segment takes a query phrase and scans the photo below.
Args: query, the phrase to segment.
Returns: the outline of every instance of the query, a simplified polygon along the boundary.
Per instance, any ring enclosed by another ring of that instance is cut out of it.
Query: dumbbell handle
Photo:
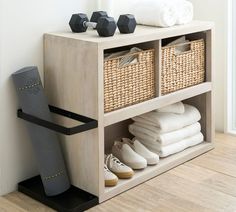
[[[92,22],[86,22],[86,20],[83,24],[84,26],[93,28],[94,30],[96,28],[97,24],[98,23]]]

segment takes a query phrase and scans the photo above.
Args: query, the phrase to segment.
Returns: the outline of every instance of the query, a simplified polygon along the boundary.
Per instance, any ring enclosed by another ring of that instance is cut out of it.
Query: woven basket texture
[[[132,57],[137,58],[137,62],[133,64],[125,65],[120,65],[124,58],[124,56],[119,57],[110,59],[104,61],[104,109],[105,113],[113,111],[119,109],[142,102],[151,99],[155,97],[155,91],[154,56],[154,48],[149,50],[141,51],[142,52],[133,53],[128,56]]]
[[[177,45],[162,47],[162,60],[161,83],[161,93],[162,95],[166,94],[188,87],[204,82],[205,76],[205,48],[204,39],[193,41],[187,43],[181,44],[182,45],[189,45],[191,50],[181,53],[176,53],[176,49],[179,45]]]

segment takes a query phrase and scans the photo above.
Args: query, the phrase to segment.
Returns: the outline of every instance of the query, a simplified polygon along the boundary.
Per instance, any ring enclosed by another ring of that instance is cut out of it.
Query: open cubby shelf
[[[109,198],[109,196],[114,196],[129,189],[150,179],[170,169],[179,165],[188,160],[189,160],[206,152],[206,150],[211,150],[212,148],[212,144],[208,142],[204,142],[196,146],[191,147],[181,152],[162,159],[160,159],[160,161],[157,165],[153,166],[149,166],[143,170],[137,171],[135,171],[135,175],[130,179],[126,180],[122,180],[120,179],[117,186],[113,187],[109,187],[105,188],[105,197]]]
[[[120,34],[117,32],[114,37],[100,38],[92,30],[85,33],[78,34],[70,33],[52,33],[46,34],[44,38],[45,70],[45,89],[49,98],[50,104],[90,117],[98,121],[98,128],[76,135],[68,137],[62,135],[61,138],[65,157],[71,180],[73,185],[97,196],[100,203],[162,173],[176,166],[202,154],[210,150],[214,147],[213,143],[214,133],[213,109],[212,104],[213,99],[212,82],[212,52],[213,24],[209,22],[194,21],[189,24],[167,28],[161,28],[142,26],[137,26],[135,34]],[[131,118],[179,101],[183,101],[197,107],[202,115],[201,125],[205,140],[202,144],[189,148],[184,151],[163,159],[162,159],[158,165],[149,167],[142,171],[136,172],[133,178],[129,180],[120,180],[117,186],[110,188],[105,188],[103,171],[105,150],[109,152],[114,140],[120,137],[131,137],[127,129],[128,124],[131,123]],[[104,113],[104,84],[103,75],[104,53],[117,51],[130,48],[131,47],[138,47],[144,49],[155,49],[155,97],[150,100],[123,108],[112,112]],[[204,39],[205,43],[205,65],[206,69],[205,80],[203,83],[174,92],[166,95],[162,95],[160,90],[161,86],[161,62],[162,54],[161,47],[165,42],[181,35],[185,35],[189,40]],[[68,125],[73,124],[71,121],[59,118],[60,123]]]

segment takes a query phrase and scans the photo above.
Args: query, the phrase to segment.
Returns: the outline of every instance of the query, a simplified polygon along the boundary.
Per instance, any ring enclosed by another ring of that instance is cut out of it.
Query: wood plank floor
[[[102,212],[113,211],[126,212],[131,211],[140,212],[147,211],[186,212],[218,211],[231,212],[236,212],[236,137],[222,134],[216,134],[216,149],[205,154],[163,174],[112,199],[89,210],[89,212]],[[51,212],[53,210],[41,204],[18,192],[14,192],[0,198],[0,212],[4,211],[8,212],[23,212],[27,211],[40,212]]]

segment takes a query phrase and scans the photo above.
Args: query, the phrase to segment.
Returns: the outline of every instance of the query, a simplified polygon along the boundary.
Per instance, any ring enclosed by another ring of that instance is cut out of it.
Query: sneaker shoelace
[[[104,164],[104,168],[107,172],[111,172],[110,171],[107,166],[107,165]]]
[[[112,162],[113,162],[120,166],[126,166],[118,160],[119,159],[115,157],[111,154],[107,156],[105,162],[107,166],[109,164],[112,168]]]

